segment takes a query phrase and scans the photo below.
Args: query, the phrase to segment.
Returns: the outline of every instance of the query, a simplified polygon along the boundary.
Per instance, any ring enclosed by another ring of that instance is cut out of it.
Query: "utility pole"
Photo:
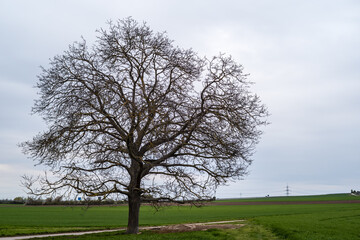
[[[286,188],[285,192],[286,190],[286,195],[289,196],[290,190],[288,184],[287,184]]]

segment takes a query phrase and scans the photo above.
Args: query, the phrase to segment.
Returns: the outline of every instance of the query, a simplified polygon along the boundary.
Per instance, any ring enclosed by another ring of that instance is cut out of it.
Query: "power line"
[[[286,190],[285,191],[287,196],[289,196],[290,190],[289,185],[287,183]]]

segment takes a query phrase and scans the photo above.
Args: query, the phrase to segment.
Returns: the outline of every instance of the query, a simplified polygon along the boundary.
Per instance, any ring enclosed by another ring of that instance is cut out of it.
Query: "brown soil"
[[[179,232],[198,231],[202,231],[210,229],[234,229],[239,228],[245,225],[242,220],[237,220],[233,221],[223,221],[219,222],[201,223],[178,224],[174,225],[162,226],[157,227],[141,228],[145,230],[148,230],[153,231],[159,233],[166,233]]]

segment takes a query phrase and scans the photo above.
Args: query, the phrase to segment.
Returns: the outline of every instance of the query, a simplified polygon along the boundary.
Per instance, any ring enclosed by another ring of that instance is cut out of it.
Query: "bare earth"
[[[234,220],[230,221],[220,221],[216,222],[198,223],[180,224],[164,226],[152,227],[146,229],[149,230],[161,233],[181,232],[192,231],[200,231],[217,228],[218,229],[234,229],[239,228],[245,225],[242,220]]]

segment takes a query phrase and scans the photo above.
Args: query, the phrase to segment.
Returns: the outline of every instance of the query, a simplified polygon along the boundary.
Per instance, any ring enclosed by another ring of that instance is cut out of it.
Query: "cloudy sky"
[[[107,27],[106,22],[131,16],[139,22],[146,21],[153,30],[167,33],[179,47],[194,49],[201,56],[213,56],[220,52],[232,55],[235,60],[243,65],[246,73],[250,73],[250,80],[256,83],[252,87],[269,109],[271,124],[264,128],[264,134],[254,156],[254,163],[249,169],[249,174],[243,180],[218,189],[216,197],[246,197],[270,195],[284,195],[287,184],[292,195],[335,193],[349,192],[353,189],[360,189],[360,1],[356,0],[256,0],[190,0],[175,1],[157,0],[128,1],[116,0],[30,0],[1,0],[0,6],[0,199],[26,196],[20,185],[21,175],[43,171],[22,153],[18,143],[29,139],[45,127],[41,118],[30,114],[33,101],[37,98],[35,86],[41,66],[47,67],[49,59],[67,49],[68,45],[83,37],[92,42],[96,37],[96,29]]]

